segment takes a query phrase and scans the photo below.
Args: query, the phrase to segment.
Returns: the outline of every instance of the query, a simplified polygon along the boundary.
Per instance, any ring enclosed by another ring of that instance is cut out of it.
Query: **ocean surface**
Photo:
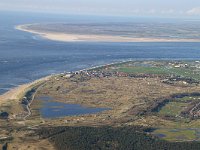
[[[189,59],[200,60],[200,43],[106,43],[72,42],[59,42],[47,40],[32,34],[16,30],[14,27],[19,24],[40,23],[46,23],[53,22],[51,23],[65,22],[69,23],[90,22],[98,23],[112,21],[122,21],[115,18],[112,19],[108,17],[106,18],[100,17],[98,18],[94,17],[72,16],[42,14],[26,13],[18,13],[14,12],[10,13],[6,12],[0,12],[0,93],[3,93],[14,87],[48,75],[68,71],[74,71],[94,66],[115,62],[132,59]]]

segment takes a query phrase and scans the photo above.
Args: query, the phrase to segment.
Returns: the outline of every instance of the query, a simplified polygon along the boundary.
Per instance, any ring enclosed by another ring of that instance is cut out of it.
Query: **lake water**
[[[104,111],[105,110],[109,110],[109,108],[93,108],[87,107],[77,104],[69,104],[58,102],[54,102],[50,101],[53,99],[50,97],[39,97],[38,100],[40,100],[44,103],[42,103],[42,107],[39,111],[43,118],[53,118],[67,116],[79,115],[92,114]]]

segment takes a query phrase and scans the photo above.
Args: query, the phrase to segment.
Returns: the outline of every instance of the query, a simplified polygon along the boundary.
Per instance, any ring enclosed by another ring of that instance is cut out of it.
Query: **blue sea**
[[[52,74],[68,71],[74,71],[94,66],[115,62],[132,59],[189,59],[200,60],[200,43],[111,43],[67,42],[60,42],[47,40],[32,34],[16,30],[14,27],[19,24],[40,23],[48,23],[46,22],[56,23],[60,22],[75,23],[101,22],[122,21],[121,19],[99,17],[99,18],[90,16],[60,15],[43,14],[35,13],[0,12],[0,93],[4,93],[10,89],[21,84],[27,83],[39,78]]]

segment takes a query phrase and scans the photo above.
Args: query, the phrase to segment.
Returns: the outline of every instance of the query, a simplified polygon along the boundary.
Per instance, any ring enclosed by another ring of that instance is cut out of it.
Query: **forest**
[[[148,134],[151,129],[136,126],[134,127],[111,127],[107,126],[101,127],[64,127],[48,127],[40,129],[37,132],[41,139],[49,139],[51,143],[53,143],[56,148],[60,150],[88,150],[148,150],[200,150],[200,142],[170,142],[159,139]]]

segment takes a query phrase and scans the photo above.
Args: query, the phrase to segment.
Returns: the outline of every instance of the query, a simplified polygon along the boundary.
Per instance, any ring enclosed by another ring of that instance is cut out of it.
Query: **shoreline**
[[[77,72],[93,70],[93,69],[97,69],[103,67],[111,65],[114,65],[123,63],[131,61],[134,61],[132,60],[128,60],[126,61],[124,60],[122,61],[110,63],[105,64],[91,67],[75,71],[68,73],[70,72],[65,72],[52,75],[45,76],[45,77],[34,80],[32,82],[23,84],[16,87],[12,88],[8,91],[2,94],[0,94],[0,107],[3,103],[4,104],[7,102],[20,101],[26,94],[29,90],[35,87],[42,82],[48,81],[49,80],[53,77],[55,77],[63,74],[64,73],[69,74]],[[26,119],[29,116],[31,115],[30,106],[31,105],[32,101],[31,99],[31,103],[30,102],[27,106],[28,113],[27,116],[23,117]]]
[[[23,84],[11,89],[8,91],[0,95],[0,106],[3,103],[10,101],[19,101],[21,97],[22,99],[23,97],[29,89],[33,87],[37,84],[41,82],[44,82],[49,80],[52,76],[50,75],[51,76],[47,76],[33,81],[29,83]]]
[[[91,67],[75,71],[71,72],[62,72],[57,74],[51,75],[41,78],[29,83],[21,85],[15,88],[14,88],[7,92],[1,95],[0,96],[0,106],[2,106],[7,103],[11,103],[15,102],[15,104],[17,103],[21,103],[25,97],[26,100],[26,94],[33,89],[36,89],[29,100],[28,98],[28,103],[26,105],[26,114],[20,118],[24,120],[24,121],[29,117],[30,117],[32,113],[31,109],[31,105],[39,88],[47,82],[45,81],[50,81],[53,79],[55,79],[61,75],[70,75],[78,73],[77,72],[82,73],[80,72],[85,72],[98,69],[99,68],[110,66],[114,65],[121,64],[128,62],[136,61],[138,60],[121,60],[123,61],[108,63],[101,65]],[[16,120],[16,115],[20,114],[21,113],[17,113],[13,115],[9,118],[15,118]],[[89,106],[90,108],[90,104],[85,106]]]
[[[126,42],[124,43],[133,42],[200,42],[200,40],[198,39],[174,39],[150,38],[144,38],[126,37],[120,36],[104,35],[84,34],[71,34],[55,32],[39,31],[34,30],[26,28],[29,26],[34,24],[22,24],[24,25],[19,25],[15,26],[15,29],[18,30],[35,34],[45,39],[52,40],[52,41],[69,42]]]
[[[56,74],[50,75],[34,80],[31,82],[20,85],[19,85],[16,87],[12,88],[6,92],[2,94],[0,94],[0,105],[7,100],[13,100],[15,101],[20,99],[18,98],[22,98],[22,95],[25,95],[30,88],[34,88],[38,83],[44,82],[49,80],[53,77],[55,77],[63,74],[63,73],[67,74],[71,74],[71,73],[94,70],[103,67],[113,65],[122,64],[127,62],[136,61],[145,61],[145,59],[139,60],[135,59],[126,59],[128,60],[123,60],[115,62],[103,64],[101,65],[93,66],[83,69],[70,72],[64,72],[66,71]],[[159,61],[166,61],[170,59],[164,59],[162,60],[156,60]],[[177,60],[175,59],[174,61],[179,61],[179,59]],[[193,59],[191,60],[195,60],[197,59]],[[153,58],[152,60],[154,60]]]
[[[29,83],[26,83],[13,88],[6,92],[0,95],[0,107],[7,103],[17,102],[17,103],[21,101],[26,95],[28,92],[36,87],[37,87],[36,91],[34,92],[32,97],[29,102],[26,106],[27,113],[23,118],[23,120],[26,120],[32,114],[31,109],[31,105],[34,99],[37,92],[41,85],[42,85],[47,81],[48,81],[54,77],[62,75],[64,73],[67,75],[68,74],[70,74],[78,72],[87,71],[99,68],[106,66],[118,64],[123,63],[130,61],[131,60],[126,60],[128,61],[122,61],[110,63],[105,64],[92,67],[87,68],[80,70],[75,71],[68,73],[70,72],[57,73],[59,74],[49,75],[45,77],[41,78],[40,78]]]
[[[135,61],[133,60],[124,60],[122,61],[110,63],[105,64],[101,65],[94,66],[87,68],[79,70],[74,71],[70,72],[72,73],[66,72],[65,71],[57,74],[49,75],[46,76],[32,81],[32,82],[27,83],[20,85],[19,85],[16,87],[12,88],[6,92],[1,94],[0,95],[0,103],[1,105],[1,101],[6,98],[6,100],[14,100],[18,99],[18,98],[21,93],[22,92],[26,93],[25,91],[32,86],[34,87],[34,85],[40,83],[38,82],[42,82],[50,80],[52,77],[62,75],[64,73],[69,74],[77,72],[86,71],[87,71],[103,67],[111,65],[114,65],[124,63],[131,61]],[[11,95],[13,96],[10,96]]]

